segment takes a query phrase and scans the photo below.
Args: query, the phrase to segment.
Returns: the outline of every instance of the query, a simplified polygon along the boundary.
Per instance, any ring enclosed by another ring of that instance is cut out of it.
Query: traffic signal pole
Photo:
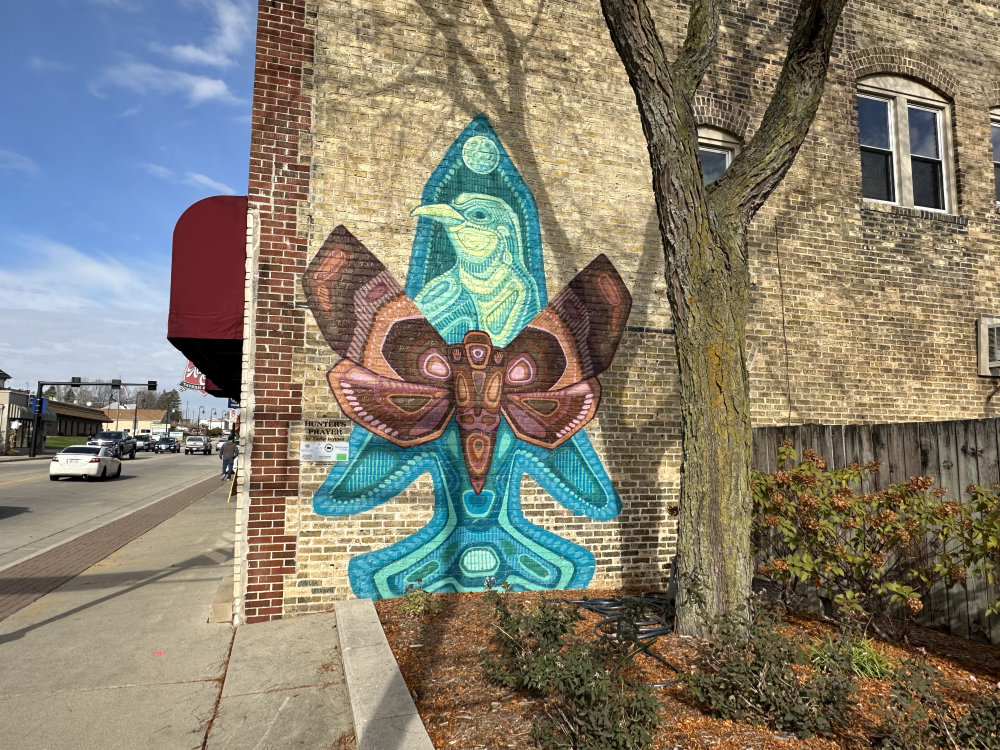
[[[29,457],[36,457],[37,440],[42,411],[42,395],[43,387],[50,386],[69,386],[74,388],[84,385],[80,377],[74,377],[69,381],[38,381],[32,417],[32,433],[29,448]],[[143,382],[124,383],[120,380],[116,379],[109,382],[87,382],[87,386],[102,386],[109,385],[114,389],[118,389],[119,393],[122,386],[146,386],[147,390],[155,391],[157,387],[157,381],[151,380]]]

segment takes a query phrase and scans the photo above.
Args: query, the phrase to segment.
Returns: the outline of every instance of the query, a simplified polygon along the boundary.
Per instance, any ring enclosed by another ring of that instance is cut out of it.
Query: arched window
[[[738,138],[723,130],[711,126],[703,125],[698,127],[699,156],[702,168],[704,184],[709,184],[715,181],[729,166],[733,157],[739,152],[741,144]]]
[[[862,194],[865,199],[937,211],[954,211],[956,203],[952,149],[950,134],[951,115],[949,102],[932,89],[911,79],[887,75],[871,75],[858,80],[858,118],[862,173]]]

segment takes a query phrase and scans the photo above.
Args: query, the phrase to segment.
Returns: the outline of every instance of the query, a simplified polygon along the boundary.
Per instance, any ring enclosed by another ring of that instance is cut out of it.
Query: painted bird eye
[[[479,221],[484,221],[487,217],[486,211],[478,210],[473,212],[472,212],[471,216],[474,220]]]

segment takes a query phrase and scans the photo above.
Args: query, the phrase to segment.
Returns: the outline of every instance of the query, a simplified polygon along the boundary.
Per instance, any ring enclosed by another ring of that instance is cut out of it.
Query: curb
[[[392,747],[401,750],[435,750],[392,653],[371,599],[339,601],[335,607],[344,671],[353,716],[357,750],[385,750]]]

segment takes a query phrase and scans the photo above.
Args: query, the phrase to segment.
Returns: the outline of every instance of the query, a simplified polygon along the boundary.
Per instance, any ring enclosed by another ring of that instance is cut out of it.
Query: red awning
[[[243,196],[217,196],[202,200],[188,208],[179,219],[174,230],[168,334],[167,339],[200,369],[220,395],[239,400],[242,362],[247,216],[247,198]]]

